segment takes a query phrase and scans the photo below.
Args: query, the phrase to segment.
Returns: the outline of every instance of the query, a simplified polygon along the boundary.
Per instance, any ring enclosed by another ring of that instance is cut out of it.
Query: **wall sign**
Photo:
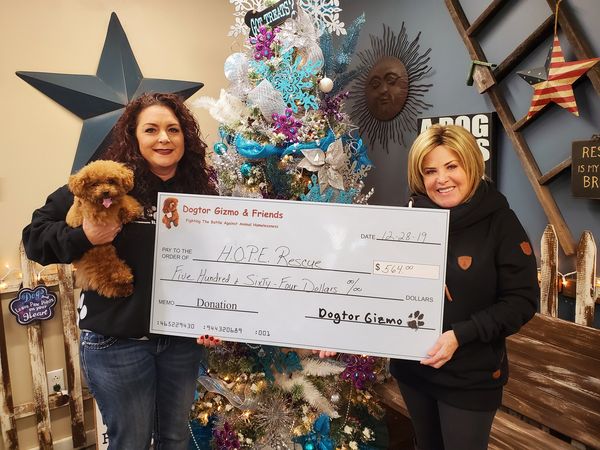
[[[572,194],[576,197],[595,198],[600,199],[600,139],[586,141],[576,141],[572,143],[572,159],[571,182]]]
[[[46,286],[40,285],[33,289],[25,288],[20,289],[16,298],[9,303],[9,310],[16,318],[17,322],[21,325],[27,325],[38,320],[50,320],[54,315],[54,308],[57,302],[57,296],[53,293],[48,291]]]
[[[473,114],[467,114],[418,118],[418,129],[420,134],[434,124],[449,125],[456,125],[461,126],[469,131],[475,137],[479,147],[483,154],[486,167],[486,175],[493,180],[496,178],[496,132],[495,119],[496,113],[477,113]]]
[[[296,0],[282,0],[259,12],[254,11],[250,11],[244,16],[244,21],[250,29],[249,36],[251,37],[257,35],[260,26],[262,25],[272,27],[272,28],[286,21],[287,19],[295,17],[297,13],[297,5]]]

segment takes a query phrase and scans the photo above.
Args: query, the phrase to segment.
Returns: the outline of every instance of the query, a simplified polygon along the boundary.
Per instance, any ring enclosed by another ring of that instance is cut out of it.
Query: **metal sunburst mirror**
[[[372,146],[377,140],[387,152],[389,140],[404,144],[404,134],[411,130],[416,132],[416,117],[432,106],[421,99],[433,84],[417,83],[430,73],[431,68],[428,64],[431,47],[421,55],[418,41],[421,33],[410,43],[403,22],[398,37],[385,23],[383,27],[383,37],[370,35],[371,48],[358,53],[360,63],[352,91],[353,103],[352,114],[353,118],[360,128],[362,135],[366,135]]]

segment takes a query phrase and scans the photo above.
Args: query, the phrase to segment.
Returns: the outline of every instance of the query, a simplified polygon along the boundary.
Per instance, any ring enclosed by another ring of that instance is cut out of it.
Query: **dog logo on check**
[[[169,197],[164,200],[162,210],[163,214],[162,223],[167,227],[165,228],[170,229],[172,225],[176,227],[179,225],[179,214],[177,210],[178,199],[173,197]]]

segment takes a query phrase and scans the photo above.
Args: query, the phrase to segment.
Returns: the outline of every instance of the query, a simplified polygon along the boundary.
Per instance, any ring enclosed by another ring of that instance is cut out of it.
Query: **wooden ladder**
[[[523,59],[548,37],[553,34],[554,16],[557,0],[547,0],[551,15],[521,43],[494,69],[484,65],[478,65],[474,67],[473,79],[480,94],[486,93],[490,99],[513,146],[534,191],[549,221],[555,228],[561,247],[566,255],[573,255],[575,251],[575,241],[547,185],[554,178],[571,165],[571,158],[569,157],[546,173],[542,174],[521,131],[541,114],[544,110],[528,119],[526,115],[517,121],[504,97],[499,84]],[[472,60],[488,61],[476,37],[478,34],[510,0],[494,0],[471,25],[466,17],[459,0],[445,0],[446,5]],[[562,31],[569,41],[574,52],[578,59],[593,58],[591,48],[582,35],[564,1],[560,7],[558,22]],[[587,72],[587,76],[591,81],[596,92],[600,95],[600,64]]]

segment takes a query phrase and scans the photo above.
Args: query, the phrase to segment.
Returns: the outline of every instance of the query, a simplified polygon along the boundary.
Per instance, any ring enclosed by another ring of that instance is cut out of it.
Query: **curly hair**
[[[113,129],[111,143],[106,151],[101,155],[102,159],[108,159],[124,163],[134,171],[135,179],[134,195],[144,204],[154,204],[161,182],[151,171],[148,164],[140,152],[136,134],[137,121],[140,114],[144,109],[154,105],[159,105],[169,108],[176,116],[180,124],[184,138],[184,153],[177,166],[176,175],[170,187],[173,191],[197,194],[216,194],[212,172],[207,166],[205,158],[207,145],[201,140],[199,125],[181,97],[175,94],[159,93],[146,93],[132,101],[127,105],[124,112]]]

